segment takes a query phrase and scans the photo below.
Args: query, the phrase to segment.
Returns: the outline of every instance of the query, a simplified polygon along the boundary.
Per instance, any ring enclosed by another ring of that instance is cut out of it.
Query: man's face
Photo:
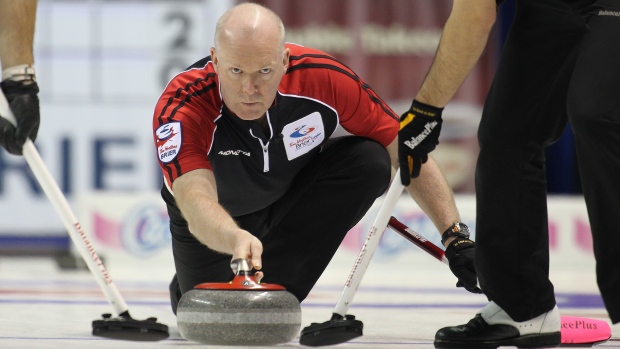
[[[272,104],[275,98],[279,84],[286,71],[289,59],[289,49],[284,49],[279,45],[268,44],[264,42],[251,42],[237,43],[228,41],[221,43],[217,51],[211,47],[211,54],[215,70],[219,78],[222,97],[228,108],[240,118],[244,120],[254,120],[260,118]]]

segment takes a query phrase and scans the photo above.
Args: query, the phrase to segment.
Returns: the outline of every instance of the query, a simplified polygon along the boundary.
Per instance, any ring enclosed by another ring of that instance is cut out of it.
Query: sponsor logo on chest
[[[219,150],[218,155],[227,156],[240,156],[238,155],[250,156],[250,152],[245,151],[241,150],[227,150],[225,151],[220,151]]]
[[[320,113],[314,112],[300,119],[285,126],[282,131],[283,141],[286,151],[288,160],[294,159],[302,155],[307,153],[314,148],[320,145],[325,138],[325,134],[323,122]]]

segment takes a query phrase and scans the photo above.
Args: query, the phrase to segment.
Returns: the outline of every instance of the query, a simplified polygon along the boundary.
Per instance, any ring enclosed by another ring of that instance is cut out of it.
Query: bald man
[[[227,282],[234,277],[230,267],[231,258],[245,258],[266,282],[281,284],[301,301],[306,297],[330,261],[346,234],[364,215],[378,196],[382,195],[389,185],[393,170],[398,166],[396,141],[400,119],[373,90],[351,70],[324,52],[284,42],[285,30],[280,18],[268,8],[245,2],[229,10],[217,21],[215,45],[207,56],[173,78],[160,97],[154,112],[153,128],[158,160],[164,176],[162,196],[168,207],[176,272],[170,287],[173,311],[182,294],[205,282]],[[450,189],[436,163],[431,158],[408,188],[412,196],[430,217],[440,232],[457,230],[466,235],[468,229],[462,224]],[[460,283],[472,289],[477,286],[473,260],[466,255],[457,255],[452,260]]]

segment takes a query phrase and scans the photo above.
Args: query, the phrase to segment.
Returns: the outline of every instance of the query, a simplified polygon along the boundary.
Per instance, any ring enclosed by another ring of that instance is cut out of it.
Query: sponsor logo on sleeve
[[[325,138],[324,125],[320,113],[314,112],[284,127],[282,132],[288,160],[291,160],[307,153],[314,148],[320,145]]]
[[[599,16],[611,16],[620,17],[620,11],[603,10],[599,10],[598,15]]]
[[[157,152],[159,160],[163,163],[168,163],[174,160],[180,151],[182,141],[181,128],[181,122],[170,122],[159,127],[155,132],[157,139]]]

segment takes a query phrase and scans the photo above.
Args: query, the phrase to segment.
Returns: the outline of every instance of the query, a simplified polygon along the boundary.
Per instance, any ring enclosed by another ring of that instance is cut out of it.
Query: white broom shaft
[[[109,302],[114,308],[117,315],[127,311],[127,306],[103,264],[72,211],[67,201],[62,192],[48,170],[31,140],[28,138],[23,147],[23,156],[49,199],[59,215],[72,240]],[[0,91],[0,115],[16,125],[16,120],[10,109],[4,94]]]
[[[344,288],[336,305],[334,312],[344,317],[348,310],[370,261],[387,226],[389,220],[392,215],[397,202],[401,195],[404,187],[400,180],[400,174],[398,169],[395,175],[377,215],[351,271]]]

